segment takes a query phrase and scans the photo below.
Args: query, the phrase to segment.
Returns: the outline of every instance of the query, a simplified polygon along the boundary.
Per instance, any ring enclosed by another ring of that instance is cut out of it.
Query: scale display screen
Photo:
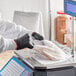
[[[7,63],[1,70],[0,72],[0,76],[8,76],[6,75],[11,76],[32,76],[32,72],[34,72],[28,67],[24,64],[22,63],[24,62],[19,61],[16,57],[12,57]]]
[[[76,1],[68,0],[64,0],[64,11],[67,15],[68,14],[72,16],[76,16]]]

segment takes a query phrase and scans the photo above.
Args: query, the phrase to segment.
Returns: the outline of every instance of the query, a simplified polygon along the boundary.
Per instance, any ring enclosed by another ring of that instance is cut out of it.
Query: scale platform
[[[27,53],[26,50],[22,51],[23,50],[15,51],[15,54],[23,61],[28,64],[31,68],[36,69],[49,69],[60,68],[64,67],[75,66],[76,64],[76,63],[72,57],[68,57],[67,59],[58,61],[53,61],[44,59],[43,56],[37,53],[34,54],[33,49],[31,52],[30,49],[28,49]],[[41,61],[42,58],[44,60]],[[34,55],[36,56],[33,56]],[[39,59],[40,59],[41,60],[39,60]]]

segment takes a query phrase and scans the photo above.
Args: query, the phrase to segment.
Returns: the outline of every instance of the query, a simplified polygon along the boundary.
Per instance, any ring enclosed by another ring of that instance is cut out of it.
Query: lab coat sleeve
[[[16,44],[13,39],[6,39],[0,35],[0,52],[3,52],[9,50],[15,50],[16,48]]]
[[[24,34],[29,33],[33,33],[31,32],[33,31],[29,30],[21,25],[17,25],[17,24],[13,22],[7,21],[2,20],[1,22],[0,20],[0,35],[4,37],[4,38],[15,39],[16,39],[23,36]],[[26,26],[26,25],[25,24],[25,26]]]
[[[27,32],[30,36],[31,35],[33,31],[26,28],[21,25],[14,25],[15,29],[14,32],[16,30],[18,35],[17,38],[19,38],[26,34]],[[26,25],[25,24],[25,26],[26,26]]]

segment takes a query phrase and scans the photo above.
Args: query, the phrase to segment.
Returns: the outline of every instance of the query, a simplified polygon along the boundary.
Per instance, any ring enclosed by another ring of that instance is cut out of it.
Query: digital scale
[[[74,67],[76,64],[76,63],[73,62],[73,59],[69,59],[62,62],[57,63],[59,62],[56,63],[53,63],[48,65],[44,65],[40,63],[35,59],[34,58],[29,56],[30,57],[25,58],[24,59],[23,54],[25,56],[27,55],[26,51],[24,51],[22,56],[21,52],[23,51],[19,50],[21,51],[17,51],[15,52],[16,54],[20,59],[21,60],[29,67],[33,70],[33,76],[75,76],[76,74],[75,75],[76,68]],[[31,53],[31,55],[32,55],[32,54]],[[45,62],[46,62],[46,61],[45,60]]]

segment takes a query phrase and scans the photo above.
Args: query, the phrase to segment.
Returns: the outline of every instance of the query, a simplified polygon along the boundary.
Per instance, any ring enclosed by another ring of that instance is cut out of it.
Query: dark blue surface
[[[0,76],[2,76],[1,73]]]
[[[72,16],[76,16],[76,1],[68,0],[64,0],[64,13],[68,14]]]

